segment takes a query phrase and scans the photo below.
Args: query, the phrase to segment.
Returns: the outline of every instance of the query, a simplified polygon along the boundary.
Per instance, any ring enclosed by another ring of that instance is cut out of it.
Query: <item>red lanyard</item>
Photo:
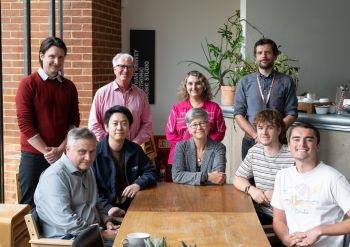
[[[267,104],[269,100],[272,90],[273,87],[275,82],[275,73],[274,73],[271,85],[270,86],[269,90],[266,101],[262,91],[259,78],[259,73],[257,73],[257,82],[261,98],[263,103],[264,103],[265,107],[264,109],[268,108],[267,107]]]

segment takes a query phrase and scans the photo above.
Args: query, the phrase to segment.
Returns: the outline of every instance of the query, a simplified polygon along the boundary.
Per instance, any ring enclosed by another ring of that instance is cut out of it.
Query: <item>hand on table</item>
[[[140,192],[141,187],[137,184],[134,184],[127,186],[122,193],[122,197],[123,196],[130,198],[133,198],[136,194],[139,190]]]
[[[122,209],[118,207],[112,207],[108,212],[108,216],[123,217],[125,215],[125,211]]]
[[[219,184],[221,185],[225,183],[226,181],[226,174],[222,172],[213,171],[215,172],[208,173],[208,181],[215,184]]]
[[[263,191],[255,187],[251,186],[248,192],[254,201],[260,204],[269,204],[270,202],[269,198],[266,195]]]

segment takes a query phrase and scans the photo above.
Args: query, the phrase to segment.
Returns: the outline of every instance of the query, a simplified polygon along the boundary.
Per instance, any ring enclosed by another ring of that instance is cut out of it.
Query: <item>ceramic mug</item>
[[[122,246],[133,247],[145,247],[145,240],[150,238],[150,234],[146,233],[138,232],[134,232],[136,233],[131,233],[127,234],[126,239],[125,237],[122,241]]]

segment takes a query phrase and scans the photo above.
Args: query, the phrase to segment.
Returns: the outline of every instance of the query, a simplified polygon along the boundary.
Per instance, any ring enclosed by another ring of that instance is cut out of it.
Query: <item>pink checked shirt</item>
[[[92,105],[89,117],[88,127],[96,136],[100,142],[106,134],[104,127],[103,120],[105,112],[111,107],[117,105],[121,105],[127,107],[131,112],[133,116],[133,122],[130,128],[129,139],[136,143],[141,144],[147,140],[151,134],[152,130],[152,116],[150,106],[148,102],[147,96],[143,90],[134,85],[133,85],[123,94],[115,80],[97,90]]]
[[[184,140],[190,139],[190,135],[187,128],[185,121],[184,121],[186,113],[193,108],[189,100],[186,100],[181,102],[174,104],[170,113],[168,121],[165,129],[166,135],[167,140],[171,143],[171,147],[169,156],[168,160],[168,164],[173,164],[173,160],[174,150],[177,142]],[[209,135],[213,140],[220,141],[224,138],[226,127],[223,117],[221,108],[218,104],[212,101],[204,101],[202,108],[207,111],[210,125]]]

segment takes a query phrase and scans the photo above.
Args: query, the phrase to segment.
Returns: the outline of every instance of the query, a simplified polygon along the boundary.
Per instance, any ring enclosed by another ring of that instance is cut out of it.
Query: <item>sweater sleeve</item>
[[[19,129],[26,139],[29,139],[35,135],[40,134],[36,127],[35,122],[34,101],[35,93],[35,86],[33,82],[32,84],[29,77],[28,77],[23,79],[20,83],[16,95],[16,99],[15,97],[17,116]]]

